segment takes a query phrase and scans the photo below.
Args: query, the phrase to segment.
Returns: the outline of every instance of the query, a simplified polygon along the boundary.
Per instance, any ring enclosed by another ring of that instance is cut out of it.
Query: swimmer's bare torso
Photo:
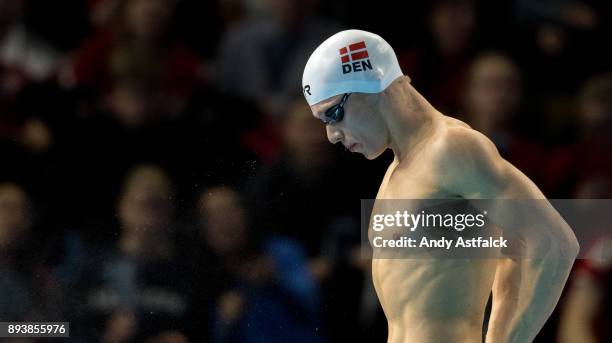
[[[460,121],[444,115],[433,108],[409,83],[409,78],[402,76],[381,93],[355,93],[348,102],[347,95],[336,95],[310,106],[314,117],[324,122],[330,143],[341,143],[351,151],[360,153],[368,159],[374,159],[387,149],[394,151],[395,159],[388,169],[377,195],[377,199],[429,199],[442,198],[489,199],[497,211],[487,216],[503,231],[504,237],[513,237],[521,242],[498,258],[484,259],[372,259],[372,274],[375,287],[388,321],[389,343],[482,342],[484,312],[489,295],[493,294],[492,308],[486,332],[486,343],[511,342],[529,342],[533,340],[556,306],[578,251],[577,241],[569,226],[547,201],[539,202],[537,206],[503,207],[503,199],[546,199],[538,187],[521,172],[500,156],[494,144],[486,137]],[[338,115],[342,104],[346,105],[347,116]],[[516,223],[515,218],[529,218],[529,223]],[[528,253],[533,259],[516,258]],[[376,201],[375,208],[382,206],[383,201]]]
[[[372,263],[373,283],[388,321],[388,343],[455,342],[481,342],[484,313],[495,275],[496,259],[431,259],[417,258],[415,259],[373,259]],[[448,138],[445,132],[457,128],[470,129],[465,124],[449,117],[444,117],[433,127],[431,136],[422,143],[413,155],[400,162],[394,161],[387,170],[377,195],[377,199],[415,199],[454,198],[458,196],[444,187],[446,174],[439,171],[440,146],[445,146],[442,141]]]

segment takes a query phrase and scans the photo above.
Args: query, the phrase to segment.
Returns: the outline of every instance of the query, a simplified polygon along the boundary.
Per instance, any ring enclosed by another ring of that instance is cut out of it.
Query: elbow
[[[569,243],[568,251],[572,259],[576,259],[578,257],[580,249],[580,246],[578,241],[575,236],[572,235],[572,236]]]
[[[580,246],[575,236],[572,234],[564,240],[562,244],[559,244],[560,251],[560,255],[565,258],[572,261],[572,262],[576,259],[578,255],[580,250]]]
[[[563,222],[564,226],[562,230],[557,232],[559,233],[557,241],[560,249],[560,256],[567,259],[571,260],[572,262],[576,259],[578,255],[580,250],[580,246],[578,241],[572,229],[567,223]]]
[[[573,262],[577,257],[579,253],[580,247],[577,239],[573,234],[561,236],[551,237],[540,242],[539,251],[545,255],[549,257],[557,258],[563,260],[567,260]]]

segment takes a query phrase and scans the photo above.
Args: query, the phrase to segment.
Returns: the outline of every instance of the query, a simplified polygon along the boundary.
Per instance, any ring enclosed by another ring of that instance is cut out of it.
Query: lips
[[[354,152],[356,147],[357,147],[358,143],[354,143],[350,145],[349,144],[348,150],[352,152]]]

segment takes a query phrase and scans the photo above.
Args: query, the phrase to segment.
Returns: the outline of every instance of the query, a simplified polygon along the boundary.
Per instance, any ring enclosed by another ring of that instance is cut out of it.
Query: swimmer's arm
[[[500,258],[498,261],[492,291],[493,299],[492,306],[487,329],[486,343],[491,343],[504,342],[508,341],[510,329],[510,324],[516,315],[519,297],[521,281],[521,273],[522,269],[519,261],[512,258]]]
[[[471,130],[465,129],[455,129],[449,135],[454,136],[445,141],[453,144],[442,144],[442,164],[449,172],[441,174],[441,179],[449,191],[466,198],[499,199],[490,204],[498,209],[491,219],[503,229],[504,236],[513,237],[513,241],[522,243],[510,247],[512,258],[500,259],[496,272],[493,290],[493,304],[486,342],[529,342],[534,339],[556,306],[578,251],[578,244],[573,232],[547,200],[522,204],[529,206],[515,206],[511,209],[502,199],[546,199],[537,186],[516,168],[500,157],[494,145],[485,137]],[[529,218],[528,222],[519,222],[521,218]]]

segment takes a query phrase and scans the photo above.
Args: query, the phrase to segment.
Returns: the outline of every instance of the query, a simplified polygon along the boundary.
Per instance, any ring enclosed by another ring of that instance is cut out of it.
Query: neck
[[[432,105],[410,85],[409,79],[402,77],[384,91],[383,104],[383,111],[386,121],[389,138],[388,146],[394,153],[396,162],[400,162],[408,157],[417,145],[423,142],[432,130],[434,123],[440,115]]]

